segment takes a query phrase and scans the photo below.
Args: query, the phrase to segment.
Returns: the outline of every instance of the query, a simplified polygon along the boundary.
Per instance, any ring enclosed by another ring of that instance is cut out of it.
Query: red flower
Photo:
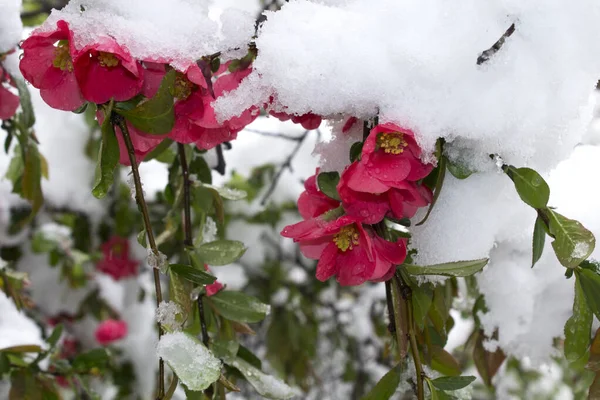
[[[136,129],[133,125],[126,121],[127,128],[133,145],[137,163],[141,162],[149,152],[153,150],[156,146],[162,142],[166,135],[156,135],[144,133]],[[124,141],[120,127],[115,126],[115,132],[118,143],[119,144],[120,156],[119,162],[123,165],[131,165],[127,148]],[[99,109],[96,114],[96,118],[101,126],[104,120],[104,115]]]
[[[96,329],[95,333],[95,337],[98,343],[104,346],[121,339],[125,337],[127,334],[128,329],[126,321],[109,319],[101,322]]]
[[[126,49],[119,45],[114,39],[107,37],[102,37],[94,43],[83,48],[74,59],[75,75],[85,98],[89,101],[99,104],[107,102],[112,98],[116,101],[126,101],[140,93],[143,83],[143,69],[140,63],[135,60]]]
[[[22,43],[23,55],[20,62],[20,69],[25,79],[38,89],[44,101],[53,108],[70,111],[77,109],[84,104],[85,100],[79,88],[74,71],[73,58],[75,52],[72,45],[72,33],[65,21],[59,20],[57,24],[57,29],[53,31],[34,33]]]
[[[424,163],[420,160],[421,150],[415,141],[413,131],[401,128],[394,124],[387,123],[378,125],[372,129],[363,146],[361,159],[352,175],[348,181],[348,185],[352,190],[370,193],[382,193],[392,187],[402,188],[405,180],[416,181],[425,177],[433,170],[433,165]]]
[[[320,216],[326,212],[339,206],[341,202],[330,198],[321,192],[318,188],[316,182],[316,178],[319,172],[318,168],[315,174],[307,179],[304,184],[305,190],[300,196],[298,200],[298,209],[304,220]]]
[[[181,79],[181,83],[176,85],[176,91],[180,88],[181,96],[176,96],[179,100],[175,105],[176,124],[169,137],[180,143],[195,143],[200,149],[210,149],[226,141],[232,140],[237,137],[237,133],[254,120],[258,115],[258,107],[252,107],[242,112],[242,114],[220,123],[217,121],[214,109],[214,101],[224,94],[237,88],[242,80],[251,72],[251,68],[219,76],[213,84],[214,99],[207,90],[198,90],[199,71],[192,67]]]
[[[392,216],[399,219],[404,218],[411,218],[416,212],[421,207],[427,206],[432,200],[432,191],[426,187],[410,181],[404,181],[400,182],[393,187],[382,193],[370,193],[352,190],[347,183],[354,178],[353,177],[358,167],[358,163],[353,163],[346,168],[341,177],[337,187],[344,209],[347,215],[356,216],[362,218],[364,223],[373,224],[380,222],[388,213]],[[369,186],[367,183],[361,187]]]
[[[17,109],[19,105],[19,97],[13,93],[7,88],[6,89],[5,84],[9,85],[14,86],[14,85],[10,76],[0,65],[0,120],[4,120],[9,119],[15,114]]]
[[[356,117],[349,117],[344,124],[342,128],[342,133],[348,133],[350,130],[358,120]]]
[[[308,130],[312,130],[317,129],[320,125],[322,121],[322,117],[318,115],[309,112],[305,114],[299,115],[291,115],[284,112],[280,112],[270,111],[269,114],[275,117],[281,121],[286,121],[291,119],[293,123],[301,125],[304,129]]]
[[[102,245],[103,258],[98,262],[96,266],[98,270],[113,277],[113,279],[117,280],[137,275],[138,261],[129,258],[129,241],[125,238],[114,236]]]
[[[316,218],[286,227],[281,233],[283,236],[292,238],[299,243],[302,253],[309,258],[318,259],[316,275],[319,280],[324,281],[335,275],[340,285],[358,285],[368,281],[381,281],[389,279],[394,272],[396,265],[402,263],[406,256],[406,241],[402,238],[395,243],[389,242],[377,236],[370,227],[363,226],[360,218],[349,216],[342,216],[329,222],[322,218]]]
[[[206,296],[209,297],[217,293],[223,288],[223,284],[217,281],[213,283],[208,285],[206,285]],[[204,264],[204,267],[207,272],[211,272],[207,264]]]

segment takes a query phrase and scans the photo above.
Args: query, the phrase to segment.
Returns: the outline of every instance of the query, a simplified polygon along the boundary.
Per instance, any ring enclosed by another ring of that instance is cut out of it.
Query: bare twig
[[[506,38],[510,37],[514,33],[515,29],[515,24],[513,23],[499,39],[488,49],[482,52],[477,59],[477,65],[480,65],[486,62],[496,53],[501,49],[505,42]]]
[[[293,169],[291,164],[293,159],[299,151],[303,143],[307,137],[310,131],[306,130],[298,139],[296,145],[292,151],[284,161],[281,165],[279,169],[274,177],[272,182],[267,191],[263,197],[261,201],[261,205],[265,205],[267,201],[274,191],[277,185],[279,180],[286,169],[293,173]]]

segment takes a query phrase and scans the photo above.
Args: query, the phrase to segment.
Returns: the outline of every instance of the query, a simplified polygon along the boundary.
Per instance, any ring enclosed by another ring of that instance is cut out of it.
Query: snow
[[[171,367],[175,371],[181,382],[185,384],[191,391],[203,390],[220,377],[221,361],[217,358],[205,347],[199,342],[183,332],[177,332],[175,333],[168,333],[162,336],[157,347],[158,356],[165,360]]]
[[[23,28],[20,16],[21,5],[22,1],[20,0],[0,0],[0,10],[3,10],[0,14],[0,53],[4,53],[15,48],[18,43],[21,39],[22,29]]]
[[[157,322],[169,330],[181,330],[181,324],[178,320],[184,315],[181,309],[178,304],[170,301],[168,302],[162,301],[158,306],[155,313]]]
[[[77,50],[93,43],[100,37],[111,36],[120,44],[128,49],[134,58],[141,60],[149,60],[166,61],[179,68],[184,69],[191,63],[200,58],[221,51],[231,50],[233,55],[245,54],[246,46],[254,32],[254,17],[248,13],[237,9],[229,9],[224,11],[217,20],[209,18],[207,1],[177,0],[166,2],[158,0],[134,0],[130,1],[110,0],[99,0],[92,2],[81,0],[72,0],[60,11],[53,11],[42,27],[41,31],[54,30],[58,20],[66,20],[74,34],[74,42]]]
[[[0,349],[13,346],[22,345],[38,345],[45,347],[42,339],[40,330],[38,326],[22,312],[18,311],[11,299],[7,298],[5,294],[0,291]]]
[[[381,121],[395,121],[415,131],[419,142],[427,152],[431,152],[438,137],[443,137],[476,155],[500,154],[509,163],[547,171],[569,155],[584,133],[592,111],[590,100],[600,66],[598,46],[600,5],[592,0],[582,0],[572,4],[554,0],[538,4],[501,0],[483,3],[471,0],[448,3],[441,0],[416,1],[412,0],[355,0],[325,4],[302,1],[286,3],[280,11],[268,14],[256,40],[258,55],[253,67],[253,74],[235,91],[218,102],[217,111],[223,119],[238,114],[250,102],[259,103],[274,94],[277,108],[300,114],[311,111],[324,116],[352,115],[364,118],[379,114]],[[513,22],[517,29],[505,42],[504,46],[483,65],[476,64],[477,57],[498,40]],[[489,168],[483,157],[468,157],[477,169]],[[559,31],[556,26],[569,27]]]

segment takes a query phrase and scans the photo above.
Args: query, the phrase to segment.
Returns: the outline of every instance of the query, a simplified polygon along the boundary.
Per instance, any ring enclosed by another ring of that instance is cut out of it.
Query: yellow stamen
[[[348,250],[352,250],[354,246],[359,245],[359,233],[354,225],[349,225],[341,228],[338,233],[334,235],[333,241],[340,250],[344,252]]]
[[[408,144],[404,138],[404,134],[400,132],[389,132],[380,134],[377,139],[377,144],[385,153],[392,154],[401,154],[408,145]]]
[[[174,90],[174,95],[177,99],[184,100],[188,98],[192,92],[194,85],[183,73],[177,72],[176,74]]]
[[[98,57],[99,62],[102,67],[106,67],[108,68],[117,66],[119,64],[119,60],[114,54],[110,53],[103,52],[99,52]]]
[[[54,51],[55,56],[52,62],[54,67],[55,67],[63,71],[73,72],[73,65],[69,50],[68,41],[64,40],[60,40],[58,44]]]

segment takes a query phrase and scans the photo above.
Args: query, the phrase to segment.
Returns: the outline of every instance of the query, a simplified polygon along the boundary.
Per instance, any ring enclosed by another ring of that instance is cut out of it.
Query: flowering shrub
[[[565,356],[553,361],[578,395],[599,396],[598,335],[591,328],[600,315],[600,272],[593,233],[566,213],[600,229],[597,208],[572,197],[594,169],[560,164],[583,139],[584,110],[600,64],[588,37],[600,36],[597,4],[530,6],[509,5],[454,8],[436,0],[435,15],[419,6],[359,0],[351,2],[295,1],[280,8],[276,0],[260,11],[261,19],[225,9],[215,21],[204,2],[136,2],[72,0],[28,34],[13,55],[0,39],[0,118],[6,134],[5,151],[14,155],[4,166],[13,197],[0,195],[10,208],[0,210],[0,306],[37,334],[0,347],[0,377],[10,379],[8,398],[62,398],[61,390],[79,397],[112,397],[225,399],[229,392],[274,399],[307,398],[486,398],[513,390],[534,399],[525,364],[547,362],[561,350]],[[315,141],[319,164],[298,160],[309,141]],[[578,184],[576,190],[549,190],[554,181]],[[57,184],[53,167],[63,162],[64,182]],[[508,28],[485,47],[490,34],[509,21]],[[263,130],[264,126],[289,127],[291,134]],[[406,37],[387,28],[406,25]],[[71,187],[76,182],[87,189],[84,197]],[[573,27],[559,35],[547,26]],[[278,145],[281,141],[291,145],[288,155]],[[251,135],[265,136],[257,146]],[[54,137],[41,133],[55,127]]]

